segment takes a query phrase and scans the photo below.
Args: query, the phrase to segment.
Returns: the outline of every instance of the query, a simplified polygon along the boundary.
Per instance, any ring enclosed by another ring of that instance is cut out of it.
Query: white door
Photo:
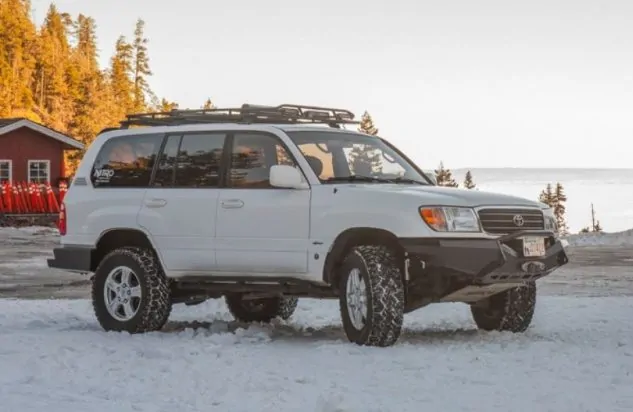
[[[204,132],[169,136],[158,160],[158,167],[151,186],[146,192],[139,215],[139,224],[149,232],[160,251],[166,270],[173,276],[203,272],[208,273],[216,268],[215,243],[216,208],[220,192],[220,166],[225,138],[225,133]]]
[[[289,274],[305,274],[308,268],[308,246],[310,227],[310,190],[281,189],[270,187],[268,180],[270,167],[275,164],[295,164],[277,137],[264,133],[248,133],[237,133],[233,136],[231,160],[226,188],[221,189],[217,209],[216,248],[217,266],[218,270],[246,274],[280,275]]]

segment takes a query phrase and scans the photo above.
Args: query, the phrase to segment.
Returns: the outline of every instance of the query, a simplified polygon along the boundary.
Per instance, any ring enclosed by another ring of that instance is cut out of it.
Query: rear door
[[[216,219],[216,209],[220,192],[219,188],[223,148],[227,134],[220,132],[193,132],[168,135],[160,155],[152,182],[145,194],[139,215],[139,224],[149,232],[159,249],[166,269],[173,277],[182,274],[213,271],[216,267],[216,250],[215,241]]]
[[[64,201],[67,215],[68,233],[64,238],[64,244],[88,244],[95,241],[105,232],[114,228],[137,228],[137,213],[138,213],[151,178],[154,161],[163,141],[164,133],[139,133],[112,137],[103,144],[91,163],[91,153],[85,157],[80,168]]]
[[[287,274],[303,274],[307,272],[309,231],[310,227],[310,190],[285,189],[273,187],[269,184],[270,167],[275,164],[297,165],[292,156],[278,137],[271,134],[260,132],[235,132],[230,141],[231,151],[229,169],[226,188],[221,189],[217,210],[217,220],[216,239],[218,270],[246,274],[274,275]]]

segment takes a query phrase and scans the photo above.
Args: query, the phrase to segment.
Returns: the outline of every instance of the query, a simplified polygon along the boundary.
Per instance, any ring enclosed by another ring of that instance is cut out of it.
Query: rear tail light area
[[[64,203],[62,203],[60,207],[60,209],[58,221],[58,229],[60,233],[61,237],[65,235],[67,230],[67,221],[66,208]]]

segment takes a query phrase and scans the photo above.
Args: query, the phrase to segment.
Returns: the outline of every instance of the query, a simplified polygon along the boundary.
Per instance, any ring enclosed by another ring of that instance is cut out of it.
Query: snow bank
[[[398,344],[389,348],[363,348],[347,342],[341,329],[337,301],[301,300],[296,313],[289,321],[266,325],[241,325],[233,323],[222,301],[214,300],[195,307],[177,306],[165,331],[140,335],[102,332],[94,319],[89,301],[0,300],[0,396],[3,410],[24,412],[111,411],[217,411],[334,412],[359,411],[402,412],[426,410],[446,411],[531,412],[535,410],[564,412],[593,411],[633,411],[633,316],[633,300],[625,298],[546,297],[540,298],[533,326],[525,334],[487,333],[475,330],[467,305],[439,303],[405,316],[405,331]]]
[[[583,233],[570,235],[566,238],[571,246],[608,246],[629,245],[633,245],[633,228],[622,232],[606,233]]]

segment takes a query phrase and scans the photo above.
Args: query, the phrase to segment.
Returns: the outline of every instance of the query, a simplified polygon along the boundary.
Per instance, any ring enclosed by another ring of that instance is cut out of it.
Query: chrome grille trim
[[[477,210],[481,225],[484,232],[496,234],[504,234],[511,233],[522,230],[543,230],[545,225],[543,212],[538,209],[514,207],[485,207]],[[514,220],[515,216],[522,216],[523,225],[518,225]]]

